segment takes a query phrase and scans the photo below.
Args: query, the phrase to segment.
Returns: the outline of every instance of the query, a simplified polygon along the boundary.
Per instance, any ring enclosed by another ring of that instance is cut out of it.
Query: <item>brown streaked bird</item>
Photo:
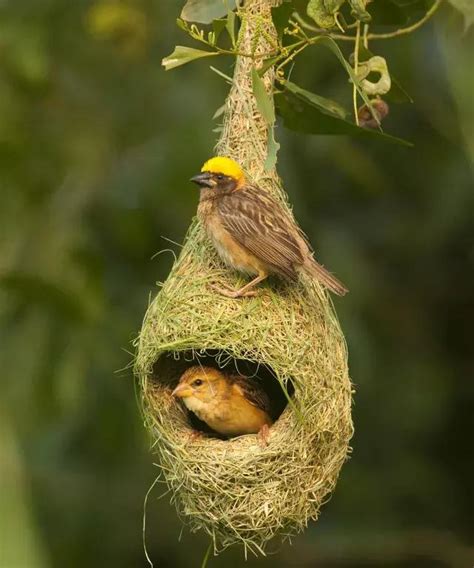
[[[240,375],[227,374],[214,368],[197,366],[193,366],[185,371],[172,395],[183,400],[185,406],[217,433],[231,437],[247,434],[258,433],[261,440],[265,445],[268,441],[269,427],[272,423],[269,412],[270,403],[266,393],[249,379]]]
[[[253,280],[238,290],[233,290],[218,288],[219,292],[233,298],[255,295],[254,286],[273,273],[290,281],[297,281],[300,269],[315,278],[332,292],[342,296],[348,291],[345,286],[314,259],[312,250],[304,235],[291,217],[273,197],[256,186],[248,184],[241,168],[234,160],[224,157],[213,157],[203,165],[201,173],[190,179],[201,188],[198,215],[207,233],[223,261],[231,268],[254,276]]]

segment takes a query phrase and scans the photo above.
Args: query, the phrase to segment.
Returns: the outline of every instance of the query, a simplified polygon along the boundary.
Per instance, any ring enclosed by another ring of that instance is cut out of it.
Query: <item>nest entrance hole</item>
[[[283,388],[271,367],[267,365],[250,360],[233,358],[228,354],[218,350],[206,350],[205,353],[194,350],[176,352],[166,352],[160,356],[154,365],[152,379],[171,391],[176,387],[182,374],[189,368],[194,366],[211,367],[230,374],[239,374],[258,384],[266,393],[270,401],[270,413],[272,419],[275,423],[288,405],[288,397],[292,397],[295,389],[290,378]],[[212,430],[193,413],[187,410],[188,421],[191,428],[217,438],[223,438]]]

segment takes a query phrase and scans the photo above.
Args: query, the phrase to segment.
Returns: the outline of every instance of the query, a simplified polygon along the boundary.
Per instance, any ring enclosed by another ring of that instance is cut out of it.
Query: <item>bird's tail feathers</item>
[[[340,281],[321,265],[312,258],[310,261],[305,264],[305,269],[306,267],[308,273],[316,279],[331,291],[340,296],[344,296],[348,291],[348,290]]]

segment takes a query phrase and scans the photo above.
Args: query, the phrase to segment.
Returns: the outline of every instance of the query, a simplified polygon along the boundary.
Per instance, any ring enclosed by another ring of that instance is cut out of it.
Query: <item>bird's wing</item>
[[[233,379],[235,387],[239,390],[240,394],[246,398],[246,400],[256,407],[262,410],[268,414],[270,414],[270,401],[265,391],[253,381],[247,378],[239,376],[234,376]]]
[[[299,234],[299,229],[277,202],[257,188],[248,185],[245,188],[224,196],[218,202],[218,209],[221,221],[224,227],[238,243],[260,260],[274,269],[274,271],[291,279],[296,279],[295,265],[301,265],[304,261]]]

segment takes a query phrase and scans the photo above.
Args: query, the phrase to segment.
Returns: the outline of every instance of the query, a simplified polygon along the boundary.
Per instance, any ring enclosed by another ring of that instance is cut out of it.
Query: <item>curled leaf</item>
[[[371,21],[371,16],[367,11],[365,7],[368,2],[365,0],[349,0],[352,9],[352,13],[355,18],[356,19],[362,22],[367,23]]]
[[[307,7],[307,13],[316,23],[320,27],[324,29],[330,29],[336,26],[335,16],[338,11],[345,0],[309,0]]]
[[[384,95],[391,89],[391,80],[387,65],[385,58],[378,56],[374,56],[360,65],[357,70],[357,78],[360,82],[361,88],[369,95]],[[376,81],[370,81],[367,77],[373,72],[379,74],[379,79]]]
[[[390,102],[397,103],[404,103],[408,102],[413,103],[413,100],[409,94],[405,90],[394,75],[391,72],[390,76],[391,82],[391,86],[390,90],[387,94],[386,100],[387,98]],[[360,62],[364,62],[375,55],[369,50],[362,45],[359,45],[359,54]],[[349,58],[352,64],[354,63],[353,55]]]

